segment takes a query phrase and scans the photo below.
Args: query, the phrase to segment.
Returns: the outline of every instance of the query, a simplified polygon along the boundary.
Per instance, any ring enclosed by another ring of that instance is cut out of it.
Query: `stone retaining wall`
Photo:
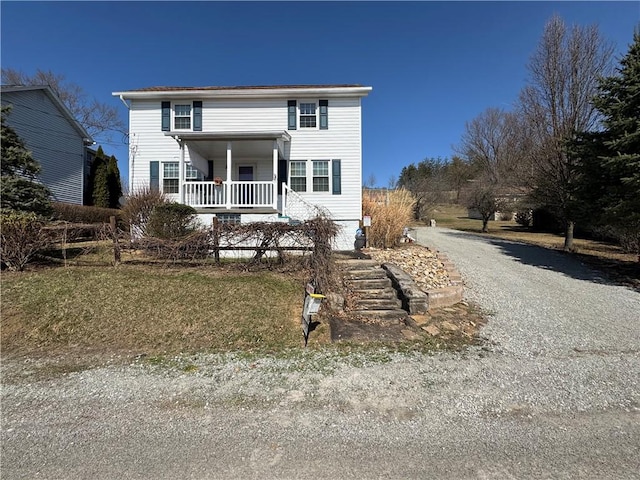
[[[451,284],[450,286],[432,289],[424,291],[418,287],[413,278],[396,265],[392,263],[383,263],[382,266],[386,271],[394,286],[397,289],[404,308],[410,315],[423,314],[429,310],[434,308],[447,307],[461,302],[463,298],[463,290],[462,277],[453,264],[446,255],[439,253],[437,255],[439,261],[441,261],[449,276]]]

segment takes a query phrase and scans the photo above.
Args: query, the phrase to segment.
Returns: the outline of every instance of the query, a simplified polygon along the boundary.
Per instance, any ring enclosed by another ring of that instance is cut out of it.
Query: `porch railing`
[[[206,182],[187,182],[184,184],[185,194],[185,203],[196,208],[210,207],[229,208],[252,207],[272,207],[276,209],[275,182],[234,181],[217,184],[211,181]]]

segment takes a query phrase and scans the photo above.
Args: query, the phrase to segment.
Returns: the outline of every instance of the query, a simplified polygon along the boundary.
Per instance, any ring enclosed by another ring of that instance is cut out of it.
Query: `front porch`
[[[190,181],[184,183],[184,203],[195,208],[214,208],[227,210],[253,208],[263,209],[268,208],[280,212],[282,207],[277,192],[276,181],[267,182],[251,181],[230,181],[221,183],[212,181]]]

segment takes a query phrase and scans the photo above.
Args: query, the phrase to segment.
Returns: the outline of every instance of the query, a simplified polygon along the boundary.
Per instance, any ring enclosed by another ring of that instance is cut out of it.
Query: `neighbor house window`
[[[183,129],[191,129],[191,105],[185,104],[180,105],[176,104],[174,107],[174,130]]]
[[[300,128],[315,128],[317,123],[316,122],[316,103],[300,103]]]
[[[313,162],[313,192],[329,192],[329,160],[318,160]]]
[[[307,189],[306,184],[306,161],[292,161],[290,164],[290,187],[293,191],[300,192],[306,192]]]
[[[179,166],[178,162],[173,162],[169,163],[163,163],[163,193],[170,194],[175,194],[179,193]]]

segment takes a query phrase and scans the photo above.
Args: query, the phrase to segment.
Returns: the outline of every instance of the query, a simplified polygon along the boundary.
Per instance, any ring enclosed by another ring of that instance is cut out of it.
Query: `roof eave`
[[[330,98],[345,97],[362,97],[367,96],[373,87],[360,86],[362,87],[316,87],[302,88],[244,89],[235,90],[231,89],[226,90],[224,89],[217,90],[207,89],[140,91],[127,91],[113,92],[112,95],[126,99],[198,98],[278,98],[301,97],[307,96],[314,97],[326,97]]]

